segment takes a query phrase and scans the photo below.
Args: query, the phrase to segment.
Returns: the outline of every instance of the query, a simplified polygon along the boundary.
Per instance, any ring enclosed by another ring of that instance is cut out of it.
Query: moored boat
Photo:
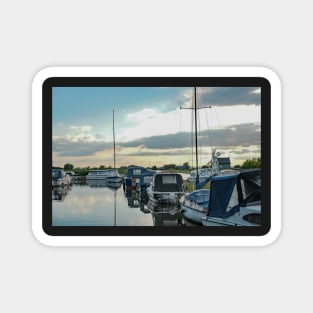
[[[217,173],[210,178],[210,189],[199,189],[189,193],[183,196],[180,200],[181,212],[185,219],[193,223],[201,225],[202,223],[202,219],[208,212],[209,202],[211,197],[211,193],[212,183],[217,180],[224,179],[229,179],[236,178],[240,172],[236,170],[226,170]]]
[[[147,194],[150,201],[158,203],[166,203],[177,204],[179,200],[185,193],[183,183],[183,179],[181,175],[177,173],[166,173],[162,172],[155,174],[150,185],[147,189]]]
[[[127,176],[124,180],[125,187],[126,191],[133,190],[140,192],[144,192],[150,184],[156,172],[152,170],[150,170],[140,166],[129,166],[127,172]]]
[[[106,169],[104,170],[90,170],[88,174],[86,176],[86,180],[105,180],[109,177],[114,177],[118,175],[117,170],[113,169]]]
[[[114,185],[114,186],[122,183],[123,177],[119,174],[117,169],[116,168],[116,152],[115,135],[114,117],[114,109],[113,111],[113,148],[114,156],[113,154],[114,167],[114,171],[115,171],[113,175],[108,176],[106,179],[108,184]]]
[[[210,197],[206,215],[202,217],[201,221],[204,226],[261,226],[261,170],[254,170],[252,171],[243,172],[234,177],[224,176],[218,176],[213,180],[212,178]]]
[[[52,169],[52,186],[61,186],[70,185],[71,183],[71,176],[64,171],[63,169]]]

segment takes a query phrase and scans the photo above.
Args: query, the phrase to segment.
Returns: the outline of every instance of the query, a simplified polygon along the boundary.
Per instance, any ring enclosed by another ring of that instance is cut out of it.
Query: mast
[[[194,99],[195,117],[195,140],[196,158],[196,189],[199,182],[199,178],[198,163],[198,147],[197,130],[197,108],[196,91],[196,87],[194,87]]]
[[[180,107],[180,109],[194,109],[195,113],[194,117],[195,131],[195,140],[196,158],[196,179],[195,186],[197,190],[197,186],[199,183],[199,171],[198,152],[198,138],[197,131],[198,133],[197,120],[197,111],[201,109],[212,108],[212,106],[211,105],[207,106],[203,106],[199,108],[197,106],[196,87],[195,85],[194,90],[194,107],[188,108]]]
[[[114,109],[113,112],[113,142],[114,156],[114,170],[116,168],[115,159],[116,159],[115,150],[115,137],[114,122]]]

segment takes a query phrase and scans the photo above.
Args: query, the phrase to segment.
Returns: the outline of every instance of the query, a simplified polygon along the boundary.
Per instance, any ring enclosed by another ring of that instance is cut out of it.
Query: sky
[[[134,164],[149,167],[170,164],[181,165],[186,162],[193,166],[195,165],[194,133],[194,87],[53,87],[52,97],[53,166],[63,167],[65,163],[70,163],[77,167],[84,167],[113,166],[114,162],[113,143],[113,109],[114,111],[114,125],[116,148],[116,167],[127,166]],[[260,87],[196,87],[199,158],[200,166],[208,164],[211,159],[212,148],[217,150],[222,157],[230,157],[232,167],[254,157],[260,157],[261,141],[261,98]]]

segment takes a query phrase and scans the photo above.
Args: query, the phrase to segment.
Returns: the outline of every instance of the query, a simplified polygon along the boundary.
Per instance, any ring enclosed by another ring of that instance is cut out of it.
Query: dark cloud
[[[153,150],[145,151],[139,149],[137,152],[131,153],[127,155],[132,156],[158,156],[162,155],[171,156],[175,156],[185,154],[190,154],[191,152],[190,150],[186,151],[185,148],[183,151],[180,149],[169,150],[163,149],[158,150],[154,151]]]
[[[252,145],[260,145],[261,141],[260,124],[245,124],[230,126],[225,128],[206,131],[202,131],[199,133],[198,140],[199,147],[233,148],[240,146],[243,147],[248,147]],[[139,148],[135,155],[153,155],[163,154],[159,151],[145,151],[145,149],[164,149],[165,153],[169,155],[182,154],[178,149],[190,149],[194,144],[191,133],[185,132],[180,133],[158,136],[147,137],[132,141],[123,143],[118,143],[117,151],[121,150],[124,148]],[[103,151],[108,149],[112,149],[112,143],[108,143],[91,141],[85,141],[81,140],[73,142],[65,138],[54,138],[53,143],[53,151],[58,153],[61,156],[89,156],[94,155],[98,152]],[[172,151],[165,151],[172,148]]]
[[[244,105],[260,105],[261,99],[261,94],[254,92],[259,88],[255,87],[212,87],[208,88],[199,88],[199,95],[197,96],[199,107],[208,105],[219,106]]]
[[[221,129],[211,130],[208,134],[208,131],[203,131],[199,133],[198,140],[199,146],[225,146],[223,147],[242,146],[259,145],[261,138],[260,139],[261,133],[258,131],[261,125],[253,124],[243,124],[241,125],[231,126]],[[180,133],[158,136],[148,137],[125,143],[120,143],[121,146],[126,147],[138,147],[142,145],[148,149],[169,149],[188,148],[192,146],[193,139],[191,133],[184,132]]]
[[[53,152],[57,152],[60,156],[88,156],[93,155],[96,153],[105,149],[111,148],[112,150],[112,144],[108,143],[100,142],[85,141],[81,140],[73,142],[65,138],[57,138],[53,140],[53,144],[52,146]]]

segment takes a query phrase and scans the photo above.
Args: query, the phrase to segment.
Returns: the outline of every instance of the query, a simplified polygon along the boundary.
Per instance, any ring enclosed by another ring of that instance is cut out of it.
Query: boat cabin
[[[126,191],[127,190],[132,190],[145,191],[146,189],[150,184],[156,172],[152,170],[149,170],[143,167],[139,166],[130,166],[132,167],[128,167],[127,174],[127,178],[125,178]]]
[[[62,169],[52,169],[52,186],[62,186],[71,184],[71,176],[68,174]]]
[[[217,175],[212,177],[208,209],[207,216],[225,218],[232,216],[235,212],[239,211],[240,207],[253,206],[261,205],[261,169],[248,172],[243,172],[238,174],[226,175]]]

